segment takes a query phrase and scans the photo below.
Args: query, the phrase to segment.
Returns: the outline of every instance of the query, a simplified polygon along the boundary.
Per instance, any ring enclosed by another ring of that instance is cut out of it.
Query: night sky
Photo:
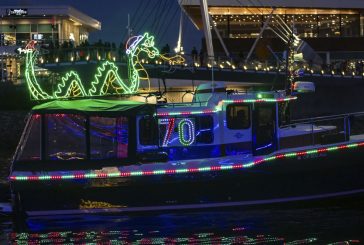
[[[102,39],[102,41],[115,42],[118,46],[121,42],[125,42],[127,37],[127,15],[130,14],[131,22],[131,26],[134,30],[134,34],[141,34],[146,31],[156,36],[156,46],[160,48],[168,43],[172,49],[176,46],[179,28],[179,20],[181,12],[177,0],[1,0],[0,5],[41,5],[45,6],[54,5],[69,5],[102,22],[102,30],[90,33],[90,42],[92,43]],[[201,45],[202,32],[197,30],[186,16],[184,19],[183,39],[183,43],[186,53],[190,53],[194,45],[199,49]]]

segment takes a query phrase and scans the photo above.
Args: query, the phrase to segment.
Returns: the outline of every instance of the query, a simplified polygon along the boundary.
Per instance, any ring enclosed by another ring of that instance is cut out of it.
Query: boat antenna
[[[130,24],[130,15],[129,12],[127,16],[128,22],[128,24],[126,28],[127,28],[128,32],[128,37],[129,39],[132,35],[132,30]]]

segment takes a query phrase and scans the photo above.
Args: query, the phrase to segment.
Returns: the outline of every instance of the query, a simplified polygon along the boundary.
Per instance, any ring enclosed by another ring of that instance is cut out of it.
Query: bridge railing
[[[239,70],[244,72],[275,73],[279,72],[283,74],[286,72],[285,62],[274,59],[268,59],[263,62],[256,59],[245,63],[243,58],[237,54],[233,54],[231,57],[219,56],[209,58],[206,54],[191,55],[189,54],[182,54],[185,60],[184,64],[176,63],[172,65],[188,67],[196,69],[200,69],[231,70]],[[89,46],[85,47],[68,48],[50,49],[45,49],[39,57],[39,62],[44,64],[51,63],[49,64],[76,62],[84,62],[109,60],[116,62],[127,63],[127,57],[123,48],[109,47],[102,47]],[[358,61],[357,63],[343,66],[338,64],[330,65],[317,66],[304,62],[298,63],[294,70],[296,76],[329,76],[340,77],[357,78],[362,79],[364,76],[364,62]],[[169,62],[160,58],[152,59],[145,57],[139,58],[143,63],[157,66],[170,65]],[[163,54],[164,56],[171,57],[176,54]]]

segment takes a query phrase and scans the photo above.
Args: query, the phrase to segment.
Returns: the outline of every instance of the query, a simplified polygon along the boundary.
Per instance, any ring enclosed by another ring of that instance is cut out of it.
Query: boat
[[[231,89],[224,82],[208,82],[197,87],[190,102],[166,103],[162,101],[154,103],[139,102],[131,99],[131,93],[137,91],[142,78],[141,74],[147,75],[138,56],[144,51],[151,59],[160,56],[151,36],[145,34],[134,38],[127,44],[127,53],[130,59],[129,68],[130,84],[120,78],[115,65],[108,61],[99,68],[89,89],[82,83],[80,78],[74,70],[63,77],[52,95],[40,86],[33,72],[37,51],[33,41],[26,48],[26,79],[32,97],[44,102],[32,108],[12,162],[9,178],[14,213],[30,216],[148,211],[209,208],[280,203],[331,198],[358,195],[364,192],[364,165],[360,162],[364,155],[364,112],[294,120],[290,118],[291,105],[305,93],[315,91],[314,84],[307,82],[295,82],[292,90],[256,91]],[[167,57],[171,63],[184,60],[180,57]],[[123,96],[113,96],[123,90]]]
[[[354,123],[363,113],[318,118],[305,121],[284,123],[287,105],[296,100],[298,96],[286,95],[285,91],[263,92],[247,92],[227,91],[223,84],[204,84],[198,87],[193,101],[188,103],[171,103],[153,104],[124,100],[89,99],[55,100],[33,107],[11,167],[10,179],[14,210],[31,216],[36,215],[161,210],[263,204],[324,198],[362,193],[364,189],[363,166],[361,162],[364,152],[364,134],[354,134]],[[335,121],[342,121],[342,127],[331,123]]]

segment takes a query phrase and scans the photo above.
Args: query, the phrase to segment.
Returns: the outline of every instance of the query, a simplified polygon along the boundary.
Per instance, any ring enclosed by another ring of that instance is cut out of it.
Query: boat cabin
[[[214,91],[209,87],[202,87],[198,89],[192,102],[182,103],[150,104],[132,101],[116,100],[103,100],[89,99],[52,101],[34,107],[31,113],[15,156],[13,168],[21,170],[40,169],[82,169],[100,166],[109,166],[134,164],[138,162],[159,162],[177,160],[219,157],[233,155],[265,155],[282,148],[303,146],[307,137],[307,145],[311,143],[313,131],[317,134],[336,129],[332,126],[326,127],[316,127],[308,124],[292,127],[281,127],[289,122],[288,104],[297,97],[287,96],[284,91],[270,92],[245,92],[229,91],[219,88]],[[63,162],[52,164],[48,162]]]

